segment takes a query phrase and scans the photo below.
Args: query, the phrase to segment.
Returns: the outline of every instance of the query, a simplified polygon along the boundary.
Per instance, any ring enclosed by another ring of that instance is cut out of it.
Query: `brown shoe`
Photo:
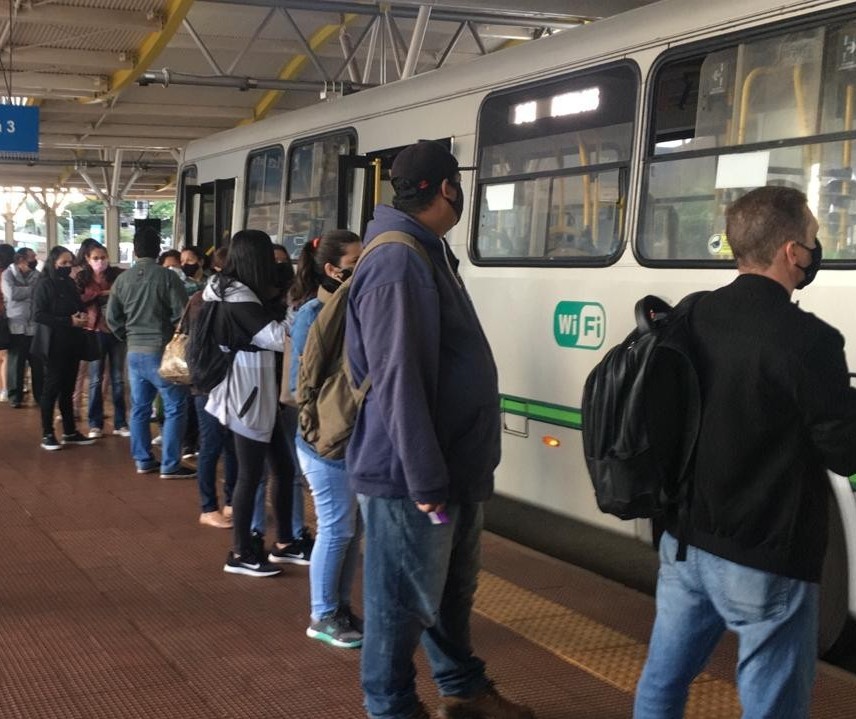
[[[231,520],[225,518],[217,511],[212,511],[210,512],[205,512],[200,514],[199,521],[200,524],[217,528],[228,529],[233,527]]]
[[[535,719],[535,714],[531,709],[523,705],[516,704],[505,698],[496,691],[493,686],[489,687],[479,694],[470,698],[447,696],[441,697],[442,704],[437,713],[438,719]]]

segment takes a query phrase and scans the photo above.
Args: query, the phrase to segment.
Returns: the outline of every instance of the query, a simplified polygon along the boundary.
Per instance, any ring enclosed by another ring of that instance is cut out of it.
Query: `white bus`
[[[845,333],[851,367],[856,363],[856,177],[852,150],[856,136],[856,4],[839,2],[772,0],[668,0],[451,68],[439,70],[191,142],[183,155],[178,202],[178,241],[211,247],[244,227],[264,230],[296,256],[304,242],[337,225],[361,232],[376,203],[390,201],[388,169],[397,151],[420,138],[447,142],[461,163],[467,201],[463,219],[448,236],[498,362],[504,425],[503,458],[496,477],[497,492],[509,499],[612,532],[649,539],[648,522],[622,522],[597,510],[582,454],[580,403],[584,379],[606,349],[623,339],[632,327],[634,301],[649,292],[674,302],[690,292],[726,285],[736,273],[724,230],[723,209],[742,192],[763,184],[787,184],[804,190],[819,222],[825,268],[798,301]],[[832,475],[835,502],[824,592],[821,646],[828,647],[856,610],[856,504],[850,479]]]

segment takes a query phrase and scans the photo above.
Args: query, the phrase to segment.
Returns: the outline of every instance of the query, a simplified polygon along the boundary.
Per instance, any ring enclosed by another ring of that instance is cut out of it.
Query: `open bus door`
[[[363,237],[367,223],[373,218],[374,207],[379,204],[391,204],[393,191],[389,183],[391,166],[395,158],[405,146],[398,146],[361,155],[342,155],[339,159],[339,182],[337,216],[338,227],[352,229]],[[356,195],[355,189],[362,186],[362,201],[357,216],[350,200]],[[450,150],[451,138],[443,138],[435,140]],[[356,181],[358,171],[363,173],[362,185]]]
[[[196,245],[205,255],[227,242],[231,235],[235,190],[235,179],[231,178],[204,183],[200,185],[189,185],[185,187],[184,204],[184,246]]]

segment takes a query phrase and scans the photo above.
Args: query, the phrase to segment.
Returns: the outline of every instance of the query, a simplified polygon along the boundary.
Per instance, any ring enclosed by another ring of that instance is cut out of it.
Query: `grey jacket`
[[[111,330],[118,339],[127,342],[129,352],[160,354],[172,336],[188,299],[182,282],[175,273],[159,265],[151,258],[139,258],[131,269],[122,273],[113,284],[107,307],[106,319]]]
[[[39,271],[33,270],[25,276],[16,265],[11,265],[2,274],[2,292],[11,333],[18,334],[34,335],[36,326],[34,318],[34,310],[33,295],[35,286],[41,275]]]

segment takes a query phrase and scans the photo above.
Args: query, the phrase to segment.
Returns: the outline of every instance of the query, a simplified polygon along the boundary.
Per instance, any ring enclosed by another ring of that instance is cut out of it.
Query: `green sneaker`
[[[339,648],[359,648],[362,643],[362,633],[356,630],[351,624],[348,616],[335,612],[324,616],[318,621],[312,621],[306,632],[307,636]]]

